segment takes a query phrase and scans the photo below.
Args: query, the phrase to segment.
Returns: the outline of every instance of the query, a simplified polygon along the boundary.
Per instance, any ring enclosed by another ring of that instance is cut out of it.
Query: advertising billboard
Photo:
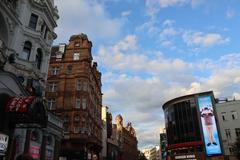
[[[0,155],[5,155],[5,154],[7,150],[8,143],[9,137],[8,135],[2,134],[0,132]]]
[[[203,138],[205,146],[205,149],[207,156],[222,154],[221,146],[220,143],[219,136],[216,124],[216,121],[214,113],[214,108],[212,103],[211,96],[201,96],[199,97],[198,98],[198,110],[199,110],[202,128]]]

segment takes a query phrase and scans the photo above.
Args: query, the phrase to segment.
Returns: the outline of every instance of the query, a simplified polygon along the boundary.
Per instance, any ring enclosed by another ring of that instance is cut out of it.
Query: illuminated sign
[[[203,138],[205,145],[206,154],[209,156],[213,155],[222,154],[219,137],[214,114],[214,110],[211,98],[211,96],[200,96],[202,97],[198,97],[198,107],[201,119],[201,123],[202,127]]]
[[[30,155],[33,157],[31,158],[38,159],[40,158],[40,147],[38,146],[31,146],[30,149]]]
[[[9,136],[4,134],[0,134],[0,155],[5,155],[5,152],[6,154],[8,144]]]
[[[190,160],[197,160],[195,155],[177,155],[176,157],[175,155],[175,160],[179,159]]]

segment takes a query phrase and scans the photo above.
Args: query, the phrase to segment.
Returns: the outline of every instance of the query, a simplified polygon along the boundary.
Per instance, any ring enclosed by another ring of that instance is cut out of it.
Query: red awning
[[[34,99],[34,97],[33,96],[30,96],[26,97],[15,97],[11,99],[10,100],[7,105],[5,109],[6,112],[11,112],[24,113],[28,112],[28,106],[31,105],[31,104]]]

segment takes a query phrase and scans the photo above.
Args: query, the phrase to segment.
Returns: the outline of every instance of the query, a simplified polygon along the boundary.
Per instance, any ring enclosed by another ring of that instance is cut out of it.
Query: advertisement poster
[[[201,119],[201,123],[203,131],[203,138],[205,143],[205,147],[206,153],[208,156],[220,154],[222,154],[219,137],[218,132],[216,125],[216,122],[214,114],[214,110],[211,98],[211,96],[203,96],[198,98],[199,110]]]
[[[5,155],[5,154],[7,150],[8,142],[9,138],[8,135],[2,134],[0,134],[0,155]]]
[[[31,158],[38,159],[40,158],[40,147],[38,146],[30,146],[30,155],[33,157]]]

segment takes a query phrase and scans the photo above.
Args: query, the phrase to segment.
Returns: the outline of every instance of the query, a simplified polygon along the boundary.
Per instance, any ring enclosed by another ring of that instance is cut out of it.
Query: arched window
[[[35,59],[38,70],[39,69],[41,68],[42,58],[42,51],[39,47],[37,50],[36,58]]]
[[[25,60],[29,60],[32,46],[31,42],[27,41],[24,43],[23,51],[21,55],[20,56],[21,58]]]

